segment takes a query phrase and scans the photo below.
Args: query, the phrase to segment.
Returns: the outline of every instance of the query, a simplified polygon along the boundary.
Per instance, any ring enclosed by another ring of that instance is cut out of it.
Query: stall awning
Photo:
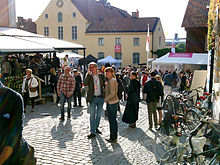
[[[208,54],[204,53],[169,53],[153,61],[152,64],[192,64],[203,65],[207,65],[208,61]]]
[[[51,47],[43,44],[42,44],[29,41],[24,40],[19,38],[8,36],[1,36],[0,34],[0,52],[3,53],[21,53],[28,52],[26,53],[42,52],[40,53],[47,52],[53,52],[56,50]]]
[[[65,50],[70,49],[85,49],[85,47],[83,45],[77,44],[70,42],[65,41],[56,39],[51,37],[47,37],[40,35],[28,32],[15,28],[0,27],[0,36],[4,36],[15,37],[18,39],[23,39],[21,40],[29,41],[33,43],[42,44],[55,49],[57,50],[61,49]],[[13,45],[10,46],[13,47]]]

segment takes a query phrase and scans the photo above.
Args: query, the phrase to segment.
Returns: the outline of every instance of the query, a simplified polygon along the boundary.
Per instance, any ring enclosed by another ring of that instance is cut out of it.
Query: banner
[[[183,58],[192,58],[193,54],[194,53],[170,53],[168,57],[172,57]]]
[[[121,49],[121,45],[115,45],[115,53],[121,53],[122,52]]]

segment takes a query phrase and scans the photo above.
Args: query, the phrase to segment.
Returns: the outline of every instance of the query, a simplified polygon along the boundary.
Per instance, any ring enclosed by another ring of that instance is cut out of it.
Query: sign
[[[193,54],[194,53],[170,53],[168,57],[172,57],[183,58],[192,58]]]
[[[121,53],[121,45],[115,45],[115,53]]]

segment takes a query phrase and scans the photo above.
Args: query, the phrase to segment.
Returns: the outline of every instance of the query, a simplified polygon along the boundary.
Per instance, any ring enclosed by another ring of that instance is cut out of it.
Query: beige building
[[[49,4],[36,21],[37,27],[37,33],[40,34],[84,45],[87,48],[86,55],[91,54],[99,59],[106,57],[109,55],[117,59],[122,60],[122,66],[131,65],[136,65],[140,63],[146,63],[147,59],[146,45],[147,31],[148,25],[149,23],[150,35],[150,53],[149,57],[152,58],[151,50],[157,50],[165,47],[165,37],[160,19],[156,17],[144,18],[139,18],[139,11],[133,12],[131,16],[125,11],[112,6],[105,0],[101,0],[97,1],[93,0],[51,0]]]
[[[15,4],[15,0],[1,0],[0,3],[0,27],[16,27],[16,21]]]

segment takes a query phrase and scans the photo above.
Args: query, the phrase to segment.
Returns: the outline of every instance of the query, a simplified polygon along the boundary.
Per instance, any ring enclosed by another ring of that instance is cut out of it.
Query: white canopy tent
[[[207,65],[208,61],[208,54],[204,53],[169,53],[157,59],[152,62],[154,64],[190,64],[203,65]]]
[[[42,44],[55,49],[57,50],[62,49],[66,50],[69,49],[84,49],[86,48],[82,45],[77,44],[70,42],[65,41],[56,39],[55,38],[47,37],[40,35],[24,31],[16,28],[0,27],[0,36],[8,36],[13,37],[24,40],[29,41],[33,43]],[[11,45],[12,49],[14,45]]]
[[[26,52],[30,53],[37,52],[52,52],[56,50],[51,47],[43,44],[28,41],[14,37],[8,36],[1,36],[0,34],[0,52],[3,53],[11,53]]]
[[[67,54],[69,58],[83,58],[83,56],[72,52],[63,52],[61,53],[57,53],[57,57],[62,58],[64,58]]]
[[[111,64],[112,65],[120,65],[120,61],[115,59],[111,56],[110,55],[105,58],[100,60],[98,60],[98,64],[102,64],[103,65],[107,63]]]
[[[205,68],[201,66],[207,66],[208,60],[208,54],[204,53],[169,53],[157,59],[152,62],[152,68],[164,71],[166,70],[183,69],[185,70],[188,69],[192,70],[199,69]]]

